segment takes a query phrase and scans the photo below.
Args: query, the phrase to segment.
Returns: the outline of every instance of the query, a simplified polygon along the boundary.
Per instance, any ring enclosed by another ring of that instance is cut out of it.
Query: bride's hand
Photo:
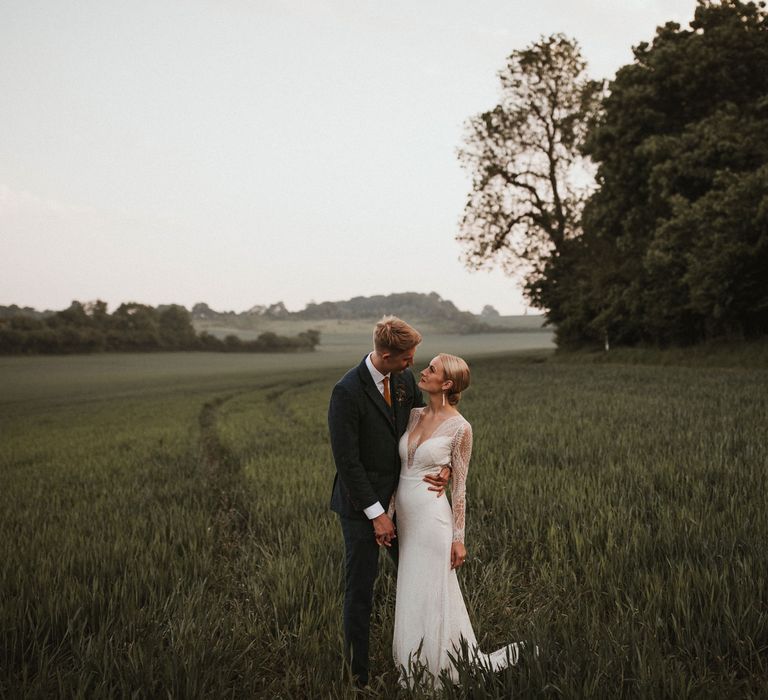
[[[454,540],[451,547],[451,569],[457,569],[463,565],[467,555],[466,549],[463,543]]]
[[[376,541],[379,546],[391,547],[391,540],[397,537],[394,524],[390,517],[386,513],[382,513],[371,521],[372,522]]]

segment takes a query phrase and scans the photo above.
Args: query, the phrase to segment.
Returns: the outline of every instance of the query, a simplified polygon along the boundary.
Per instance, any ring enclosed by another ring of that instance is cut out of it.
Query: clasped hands
[[[380,546],[391,547],[392,540],[396,538],[396,532],[394,524],[391,518],[385,513],[383,513],[372,520],[376,542]],[[445,493],[445,489],[449,482],[451,473],[451,469],[445,465],[437,475],[427,475],[422,479],[429,484],[428,490],[435,492],[438,499]]]

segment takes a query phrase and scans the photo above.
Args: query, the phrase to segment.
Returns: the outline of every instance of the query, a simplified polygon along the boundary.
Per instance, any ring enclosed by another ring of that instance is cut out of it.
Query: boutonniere
[[[398,384],[395,388],[395,398],[399,406],[405,406],[408,402],[408,395],[406,389],[403,385]]]

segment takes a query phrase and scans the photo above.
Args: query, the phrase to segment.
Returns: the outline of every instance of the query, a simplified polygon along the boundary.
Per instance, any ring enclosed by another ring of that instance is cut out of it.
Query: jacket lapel
[[[404,410],[407,410],[405,406],[402,406],[398,400],[398,397],[404,392],[404,382],[402,372],[401,374],[391,375],[391,392],[395,422],[395,426],[399,426],[401,419],[401,415]]]

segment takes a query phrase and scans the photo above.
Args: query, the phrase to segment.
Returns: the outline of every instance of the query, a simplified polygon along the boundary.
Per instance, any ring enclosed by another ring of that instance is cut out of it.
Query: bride
[[[464,359],[441,353],[420,374],[419,389],[430,397],[426,407],[412,409],[407,428],[399,443],[402,468],[397,489],[390,505],[390,513],[396,512],[399,554],[393,646],[394,659],[401,671],[401,682],[416,680],[415,670],[422,668],[428,672],[427,676],[433,684],[444,670],[455,683],[459,674],[451,661],[461,657],[463,643],[474,663],[497,670],[516,663],[522,643],[509,645],[491,654],[484,654],[479,651],[457,578],[457,570],[465,561],[467,553],[464,543],[465,521],[465,487],[472,446],[472,427],[456,408],[462,393],[470,384],[470,371]],[[428,491],[423,479],[426,473],[436,473],[447,464],[452,470],[452,504]]]

